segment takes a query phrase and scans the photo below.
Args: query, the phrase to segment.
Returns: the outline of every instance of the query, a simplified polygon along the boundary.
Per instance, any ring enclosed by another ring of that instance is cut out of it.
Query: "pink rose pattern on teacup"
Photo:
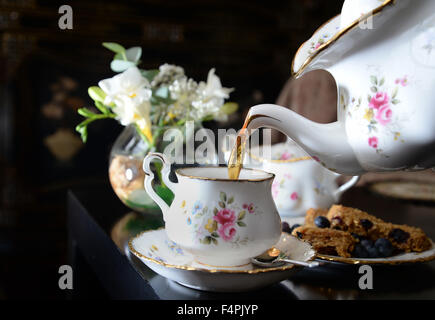
[[[378,138],[376,137],[370,137],[369,136],[368,141],[369,146],[376,149],[378,146]]]
[[[408,81],[407,76],[402,77],[404,78],[398,78],[395,80],[395,84],[399,84],[403,86],[404,87],[408,85]]]
[[[385,92],[378,92],[370,99],[369,106],[369,107],[375,109],[379,109],[381,106],[388,105],[389,102],[389,98],[387,93]]]
[[[391,121],[392,117],[392,111],[389,104],[384,104],[386,105],[382,105],[378,110],[375,116],[376,119],[380,124],[385,126],[386,125]]]
[[[390,93],[386,85],[385,77],[379,78],[373,74],[370,78],[371,85],[370,92],[367,99],[368,104],[365,110],[364,119],[368,122],[367,126],[369,135],[367,141],[368,145],[372,148],[379,154],[383,155],[383,149],[381,148],[382,142],[379,136],[378,126],[385,127],[393,123],[394,106],[400,103],[398,99],[399,85],[403,87],[407,86],[409,82],[406,76],[398,78],[394,81],[395,87]],[[400,135],[400,131],[393,131],[395,142]],[[362,102],[362,98],[359,98],[356,107],[360,107]],[[352,99],[352,103],[357,100]],[[401,138],[400,142],[404,142]]]
[[[287,191],[284,185],[285,184],[285,180],[290,180],[291,178],[291,174],[287,173],[285,174],[284,174],[282,179],[278,181],[278,180],[279,179],[275,178],[272,184],[272,195],[273,199],[276,199],[280,193],[280,190],[287,192]]]
[[[292,178],[291,174],[287,173],[286,173],[280,181],[278,181],[275,179],[272,185],[272,196],[274,200],[276,200],[281,191],[286,193],[285,197],[289,197],[291,200],[296,201],[300,199],[300,195],[296,191],[292,191],[288,193],[289,190],[285,187],[285,182],[286,180],[290,180]]]
[[[241,207],[235,203],[233,195],[229,197],[225,192],[220,192],[219,199],[214,209],[210,211],[199,202],[201,201],[196,201],[193,207],[191,220],[195,222],[190,224],[194,229],[196,239],[199,239],[200,243],[209,245],[213,244],[217,245],[220,241],[229,242],[237,244],[243,244],[247,242],[247,238],[241,239],[238,235],[239,229],[247,226],[245,220],[247,214],[254,214],[261,213],[253,203],[243,203]],[[198,208],[203,209],[198,213]]]

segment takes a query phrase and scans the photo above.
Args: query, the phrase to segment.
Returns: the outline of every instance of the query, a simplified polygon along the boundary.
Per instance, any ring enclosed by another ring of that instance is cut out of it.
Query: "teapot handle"
[[[166,216],[169,210],[169,206],[167,204],[154,190],[152,186],[152,182],[154,179],[154,174],[150,167],[152,160],[157,159],[161,161],[163,165],[161,172],[162,179],[165,185],[174,193],[176,183],[171,182],[169,179],[170,170],[171,166],[169,159],[165,155],[161,153],[150,153],[144,158],[143,165],[143,169],[145,173],[144,185],[145,189],[148,194],[158,205],[162,211],[164,221],[166,221]]]
[[[333,194],[335,201],[338,202],[343,193],[352,187],[359,181],[360,177],[361,176],[353,176],[351,179],[339,187]]]

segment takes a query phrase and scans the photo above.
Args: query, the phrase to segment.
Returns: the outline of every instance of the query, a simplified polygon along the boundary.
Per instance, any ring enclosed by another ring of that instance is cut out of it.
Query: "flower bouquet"
[[[238,104],[231,102],[224,103],[233,89],[222,87],[220,79],[215,73],[215,69],[210,69],[206,82],[198,82],[186,76],[183,68],[175,65],[165,64],[154,70],[145,70],[138,68],[143,50],[139,47],[125,48],[119,44],[110,42],[102,45],[115,53],[110,66],[112,71],[117,73],[114,77],[100,81],[97,86],[93,86],[88,89],[89,96],[93,99],[96,108],[80,108],[77,112],[85,118],[76,128],[85,143],[88,137],[88,125],[96,120],[109,118],[117,120],[120,124],[126,127],[115,143],[112,149],[109,170],[109,177],[114,191],[125,204],[136,211],[152,211],[158,208],[146,193],[143,186],[144,176],[142,169],[142,161],[148,152],[158,151],[162,153],[165,146],[163,137],[166,130],[172,128],[182,128],[187,122],[194,123],[196,127],[200,127],[204,121],[216,120],[225,121],[229,115],[237,110]],[[168,202],[172,201],[172,194],[160,178],[160,184],[155,186],[157,193]]]

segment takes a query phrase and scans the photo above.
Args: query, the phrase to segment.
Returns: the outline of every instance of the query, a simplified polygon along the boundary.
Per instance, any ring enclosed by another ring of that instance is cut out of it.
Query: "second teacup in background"
[[[333,204],[338,202],[342,194],[358,182],[359,177],[355,176],[341,186],[338,185],[337,180],[341,175],[326,169],[308,155],[292,141],[290,140],[286,142],[277,144],[271,146],[271,157],[267,158],[261,157],[260,148],[251,149],[249,153],[250,157],[262,163],[262,169],[275,174],[275,178],[272,185],[272,195],[279,213],[283,217],[290,217],[303,216],[308,208],[328,208]]]

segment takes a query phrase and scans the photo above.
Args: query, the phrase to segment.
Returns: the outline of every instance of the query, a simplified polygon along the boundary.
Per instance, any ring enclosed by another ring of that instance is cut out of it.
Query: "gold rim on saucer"
[[[432,240],[430,240],[432,244],[431,248],[425,251],[415,254],[421,254],[428,251],[433,250],[432,254],[426,257],[411,259],[388,260],[388,258],[378,259],[380,258],[372,259],[346,258],[344,257],[328,255],[325,255],[317,253],[316,258],[333,262],[338,262],[346,264],[356,265],[361,264],[367,264],[371,265],[375,264],[394,265],[409,263],[417,263],[426,262],[430,261],[435,260],[435,246]]]
[[[197,268],[192,266],[180,265],[169,264],[152,258],[144,255],[134,249],[132,242],[136,239],[140,237],[144,233],[156,231],[164,229],[164,227],[153,230],[147,230],[140,233],[131,239],[128,243],[129,250],[138,257],[169,268],[173,268],[191,271],[198,271],[210,273],[230,273],[253,274],[269,272],[280,271],[286,271],[295,268],[301,268],[301,267],[290,264],[285,265],[280,267],[262,268],[255,267],[251,270],[235,270],[215,269]],[[314,254],[308,261],[314,260],[316,258],[316,254]]]

